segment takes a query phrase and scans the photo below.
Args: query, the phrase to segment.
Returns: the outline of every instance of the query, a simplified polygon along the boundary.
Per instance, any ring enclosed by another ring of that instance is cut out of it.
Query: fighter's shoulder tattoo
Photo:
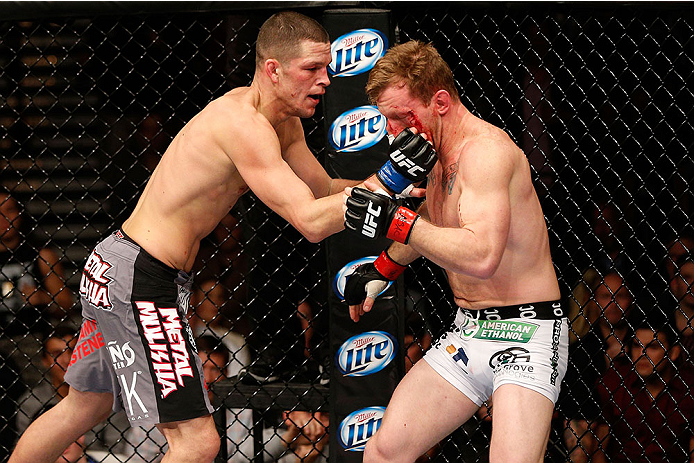
[[[458,171],[458,161],[457,163],[452,164],[444,169],[442,177],[442,191],[450,196],[452,193]]]
[[[438,181],[437,177],[434,173],[433,171],[428,174],[428,184],[435,187]]]

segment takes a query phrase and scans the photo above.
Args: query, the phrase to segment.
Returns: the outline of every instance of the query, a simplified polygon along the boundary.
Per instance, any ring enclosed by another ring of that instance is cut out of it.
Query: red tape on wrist
[[[414,224],[419,217],[419,215],[412,211],[404,207],[399,207],[396,212],[387,232],[386,237],[404,244],[408,243],[412,228]]]
[[[406,267],[392,260],[385,250],[384,250],[374,262],[373,264],[377,271],[382,275],[388,279],[392,281],[397,279],[404,271]]]

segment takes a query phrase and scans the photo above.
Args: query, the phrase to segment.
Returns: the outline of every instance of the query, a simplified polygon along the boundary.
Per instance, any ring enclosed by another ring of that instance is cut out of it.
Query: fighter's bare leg
[[[81,392],[71,388],[67,396],[56,405],[33,422],[22,435],[8,462],[15,463],[55,462],[69,445],[110,415],[113,402],[113,395],[109,393]]]
[[[425,361],[420,361],[407,373],[396,389],[390,401],[379,429],[366,445],[363,462],[413,462],[470,418],[477,411],[479,407],[443,378]]]
[[[518,462],[534,463],[543,461],[550,432],[551,420],[554,408],[553,404],[547,397],[533,390],[515,384],[505,384],[496,389],[492,398],[492,435],[490,447],[490,462],[494,463],[499,462],[509,463]]]
[[[212,414],[189,420],[158,424],[157,427],[166,438],[169,448],[162,461],[167,463],[182,462],[195,462],[206,463],[214,461],[220,447],[220,437],[216,430]]]

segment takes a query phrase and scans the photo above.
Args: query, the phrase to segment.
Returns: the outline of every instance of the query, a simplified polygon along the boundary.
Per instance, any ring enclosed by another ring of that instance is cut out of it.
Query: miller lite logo
[[[367,441],[380,427],[385,410],[385,407],[379,406],[371,406],[353,412],[346,417],[340,424],[338,430],[338,441],[342,448],[348,451],[363,451]]]
[[[363,264],[375,262],[377,256],[369,256],[357,259],[348,263],[338,271],[333,281],[333,290],[340,300],[344,300],[344,293],[347,280],[354,272],[357,268]],[[386,291],[391,286],[393,282],[389,281],[387,285],[382,292],[377,295],[379,295]]]
[[[335,77],[343,77],[354,76],[369,71],[374,65],[385,53],[388,47],[388,40],[380,31],[373,29],[359,29],[348,33],[339,37],[331,44],[331,49],[332,61],[328,68],[329,73]]]
[[[339,349],[336,355],[336,361],[338,369],[343,376],[357,377],[361,376],[365,376],[376,373],[384,369],[394,358],[397,351],[397,341],[388,333],[381,331],[368,331],[352,337],[345,341]]]
[[[365,105],[346,111],[336,118],[331,125],[329,132],[329,142],[336,151],[341,152],[357,152],[368,148],[379,142],[386,134],[386,119],[378,110],[374,105]]]

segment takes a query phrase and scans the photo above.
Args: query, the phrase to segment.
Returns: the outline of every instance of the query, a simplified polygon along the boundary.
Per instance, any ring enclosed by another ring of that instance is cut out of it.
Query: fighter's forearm
[[[343,192],[345,188],[355,186],[363,183],[363,181],[357,180],[346,179],[332,178],[330,184],[328,191],[328,195],[332,195]]]
[[[409,246],[415,251],[445,269],[457,273],[470,275],[482,279],[488,278],[495,273],[500,261],[500,257],[492,251],[489,240],[479,239],[474,232],[468,229],[438,227],[420,218],[413,227],[410,237]]]
[[[314,243],[319,242],[331,235],[339,232],[344,229],[343,198],[343,194],[339,193],[316,199],[299,206],[293,208],[289,215],[285,217],[305,238]]]
[[[402,266],[406,266],[421,256],[419,252],[413,248],[411,246],[396,242],[393,242],[387,249],[388,256],[394,261]]]

